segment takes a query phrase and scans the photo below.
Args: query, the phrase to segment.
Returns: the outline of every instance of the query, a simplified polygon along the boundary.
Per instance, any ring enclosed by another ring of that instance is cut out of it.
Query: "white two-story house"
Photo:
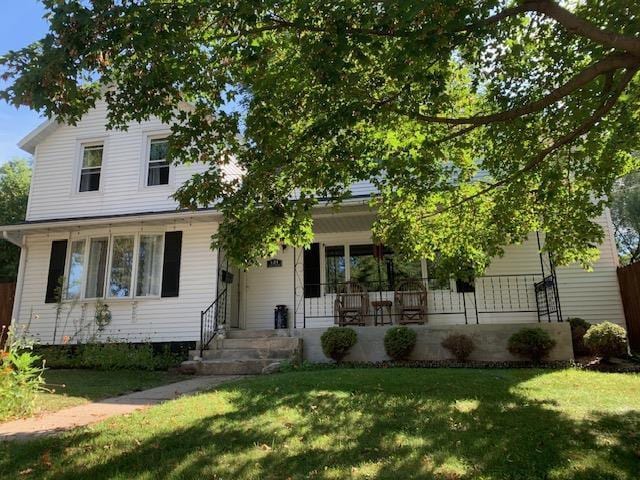
[[[591,273],[574,266],[554,269],[547,256],[540,254],[541,236],[533,232],[524,244],[508,247],[505,255],[495,260],[485,275],[472,283],[429,279],[429,266],[426,261],[404,262],[387,247],[373,245],[370,228],[375,213],[367,206],[372,187],[365,183],[352,185],[353,196],[339,214],[321,206],[315,212],[315,242],[306,250],[283,246],[278,255],[259,266],[240,272],[226,261],[223,253],[210,249],[211,238],[222,218],[216,210],[180,211],[170,194],[202,166],[170,165],[165,157],[169,128],[156,119],[130,125],[127,131],[106,130],[106,105],[101,102],[74,126],[48,121],[21,140],[20,147],[33,155],[33,178],[25,223],[1,227],[3,238],[22,248],[13,314],[14,324],[45,344],[88,341],[161,342],[188,342],[211,347],[220,331],[261,331],[274,328],[274,312],[279,304],[288,310],[286,335],[304,338],[305,357],[318,360],[317,336],[333,324],[354,324],[377,342],[374,332],[411,318],[434,339],[449,331],[465,329],[488,343],[504,343],[507,334],[527,323],[552,330],[563,343],[555,358],[572,357],[566,318],[579,316],[593,323],[607,320],[625,326],[616,275],[617,258],[609,213],[598,219],[606,233],[599,260]],[[402,310],[402,287],[410,278],[418,307],[412,314]],[[477,358],[499,359],[508,354],[493,347],[478,347]],[[359,350],[366,359],[384,359],[384,350],[378,344]],[[95,322],[97,305],[107,304],[111,319],[99,325]],[[428,359],[444,355],[438,344],[422,355]],[[227,174],[240,175],[232,167]]]

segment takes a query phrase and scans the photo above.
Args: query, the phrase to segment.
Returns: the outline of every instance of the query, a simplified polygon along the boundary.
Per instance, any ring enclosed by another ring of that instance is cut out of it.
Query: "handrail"
[[[200,340],[200,357],[202,357],[204,350],[208,347],[211,342],[219,333],[226,321],[226,310],[227,288],[226,287],[220,292],[216,298],[206,309],[201,311]],[[221,312],[223,312],[221,319]]]

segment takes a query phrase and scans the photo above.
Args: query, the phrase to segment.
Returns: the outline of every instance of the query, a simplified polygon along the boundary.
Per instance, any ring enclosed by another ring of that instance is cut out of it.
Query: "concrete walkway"
[[[237,375],[197,376],[191,379],[117,397],[61,410],[56,412],[44,413],[38,416],[0,424],[0,441],[15,440],[28,440],[38,437],[56,434],[76,427],[88,425],[108,418],[113,416],[125,414],[144,409],[162,402],[198,392],[241,377]]]

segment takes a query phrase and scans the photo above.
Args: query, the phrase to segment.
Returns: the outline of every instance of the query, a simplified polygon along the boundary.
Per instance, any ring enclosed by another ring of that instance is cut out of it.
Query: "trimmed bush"
[[[584,344],[595,354],[602,357],[606,360],[614,356],[623,356],[627,351],[627,346],[626,333],[625,329],[618,325],[608,322],[604,322],[593,326],[588,330],[584,336]]]
[[[509,339],[508,346],[508,351],[517,356],[528,358],[536,362],[538,362],[547,356],[556,343],[551,337],[548,332],[540,328],[525,328],[513,334]]]
[[[330,327],[321,335],[321,342],[323,353],[328,357],[339,363],[347,354],[350,348],[354,346],[357,340],[357,335],[354,329],[343,327]]]
[[[415,331],[405,326],[388,328],[384,338],[384,345],[387,355],[394,360],[406,360],[409,356],[414,348],[416,343],[417,335]]]
[[[451,334],[442,341],[441,344],[444,348],[450,351],[458,361],[462,362],[466,361],[474,349],[474,344],[472,340],[469,336],[462,334]]]
[[[572,341],[574,353],[577,356],[581,356],[589,354],[589,349],[585,346],[584,341],[584,336],[591,326],[591,324],[585,320],[581,318],[574,317],[566,320],[570,323],[571,329]]]

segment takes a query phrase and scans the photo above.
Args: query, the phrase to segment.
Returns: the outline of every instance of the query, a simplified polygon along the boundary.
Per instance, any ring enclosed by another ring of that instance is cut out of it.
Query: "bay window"
[[[124,234],[123,235],[92,237],[70,241],[70,247],[67,255],[65,277],[64,298],[70,300],[105,298],[160,297],[162,292],[164,248],[164,234]]]

